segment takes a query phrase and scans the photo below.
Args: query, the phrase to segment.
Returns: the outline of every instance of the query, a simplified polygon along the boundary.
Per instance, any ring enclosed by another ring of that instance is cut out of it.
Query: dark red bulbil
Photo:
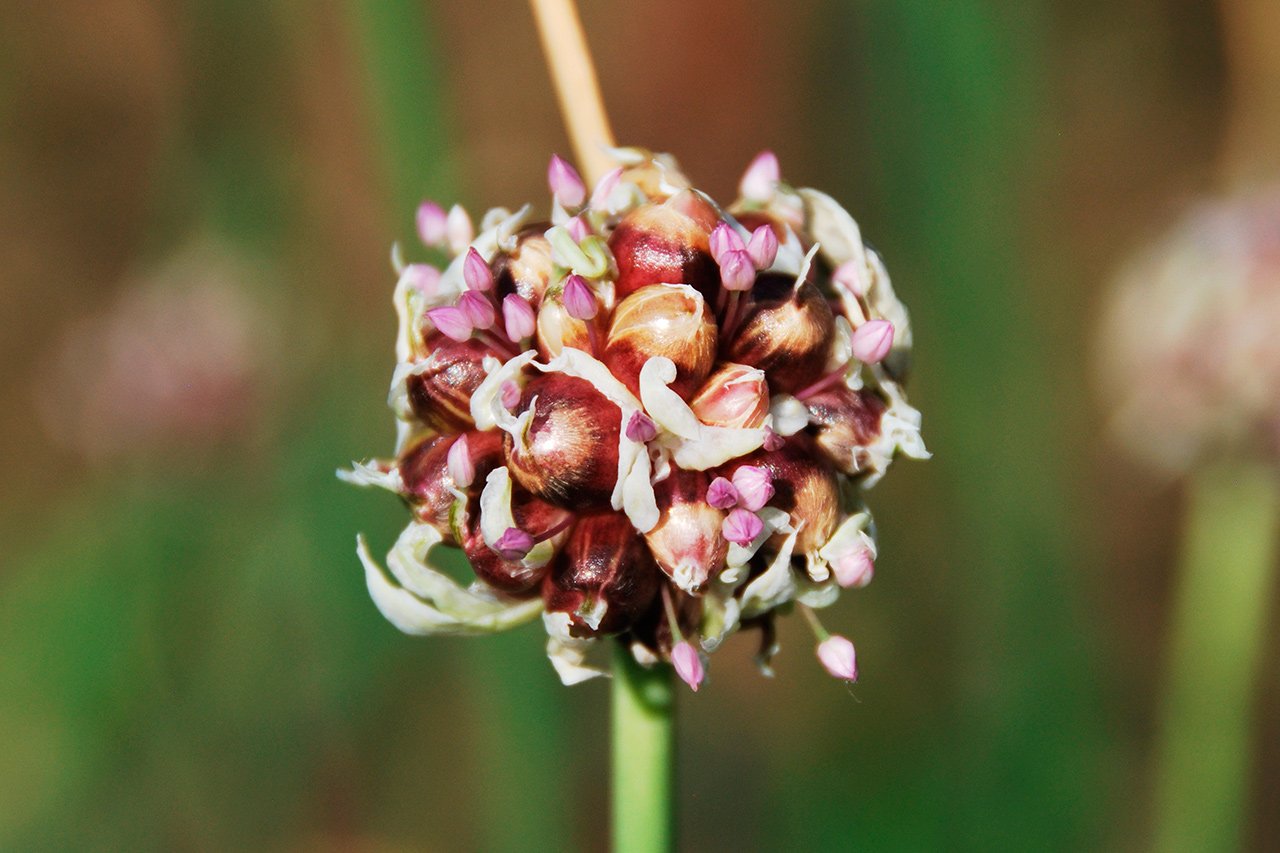
[[[855,475],[861,471],[866,461],[866,447],[879,437],[881,430],[881,420],[887,405],[877,393],[868,389],[855,391],[843,385],[837,385],[806,398],[805,402],[810,412],[809,433],[813,436],[816,447],[845,474]]]
[[[418,365],[423,368],[408,379],[407,386],[410,405],[413,411],[426,425],[443,432],[461,432],[474,428],[474,423],[470,411],[470,397],[486,376],[482,360],[489,355],[501,358],[500,354],[478,339],[473,338],[463,342],[455,341],[438,332],[433,332],[424,339],[428,354]]]
[[[456,544],[450,524],[450,515],[456,496],[451,489],[456,488],[463,491],[449,474],[447,460],[449,450],[459,436],[429,436],[408,448],[402,455],[398,466],[405,489],[405,496],[418,519],[436,528],[444,536],[446,544]],[[483,483],[489,472],[503,463],[501,437],[495,432],[467,432],[468,449],[475,472],[475,482]]]
[[[722,347],[724,359],[765,370],[771,389],[792,394],[808,385],[823,374],[834,337],[834,318],[829,304],[815,285],[805,280],[796,288],[794,278],[771,274],[759,276],[751,292],[751,303],[741,323]]]
[[[609,247],[614,257],[618,272],[615,288],[619,301],[647,284],[690,284],[696,288],[713,304],[719,288],[720,278],[719,267],[710,253],[710,234],[717,221],[715,210],[700,197],[686,191],[662,203],[653,203],[641,206],[624,217],[609,237]]]
[[[509,594],[518,595],[534,589],[546,576],[549,564],[538,568],[527,568],[517,561],[506,561],[484,543],[480,528],[479,494],[468,502],[460,544],[477,577],[497,589]],[[512,513],[516,526],[530,534],[537,542],[548,538],[557,546],[562,545],[573,522],[573,514],[517,489],[512,497]]]

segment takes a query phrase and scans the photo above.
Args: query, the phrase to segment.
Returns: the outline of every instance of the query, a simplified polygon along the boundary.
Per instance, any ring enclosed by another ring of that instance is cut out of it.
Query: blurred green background
[[[548,154],[569,153],[525,3],[103,1],[8,3],[0,20],[0,225],[3,496],[0,509],[0,850],[600,850],[606,837],[607,691],[600,683],[563,689],[545,660],[538,626],[488,640],[402,638],[368,601],[353,544],[362,529],[381,552],[407,518],[395,499],[339,484],[335,467],[392,449],[392,419],[383,402],[392,360],[390,242],[411,239],[413,207],[426,196],[479,209],[544,198]],[[1143,850],[1151,833],[1151,752],[1180,493],[1124,462],[1104,440],[1090,378],[1090,331],[1109,271],[1194,195],[1214,187],[1229,84],[1219,6],[1192,0],[675,2],[581,4],[619,140],[673,152],[700,186],[724,198],[753,154],[772,147],[792,181],[825,189],[846,203],[884,256],[916,323],[917,366],[911,389],[935,460],[900,464],[872,496],[882,538],[876,583],[841,600],[826,621],[858,643],[862,681],[847,691],[820,672],[803,625],[785,624],[775,680],[758,677],[745,639],[715,655],[711,684],[680,704],[681,839],[686,850]],[[1280,684],[1273,667],[1259,695],[1246,841],[1251,849],[1280,848]]]

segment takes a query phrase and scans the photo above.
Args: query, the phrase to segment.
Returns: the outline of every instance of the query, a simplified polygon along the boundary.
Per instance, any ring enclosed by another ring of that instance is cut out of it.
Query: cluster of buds
[[[692,187],[669,156],[618,148],[615,167],[590,190],[570,164],[554,156],[547,173],[553,200],[550,221],[531,221],[529,209],[488,211],[475,232],[465,210],[424,203],[417,216],[421,241],[449,254],[444,268],[394,259],[400,278],[394,295],[400,323],[390,402],[400,425],[395,459],[358,464],[343,477],[403,495],[415,516],[381,566],[359,542],[370,593],[387,618],[407,633],[485,633],[543,617],[551,660],[565,684],[603,673],[593,655],[604,636],[619,636],[642,665],[667,660],[694,690],[704,679],[706,657],[735,629],[758,628],[765,671],[775,648],[773,620],[777,612],[800,606],[817,634],[819,659],[836,678],[856,679],[853,644],[823,630],[812,610],[871,580],[876,552],[872,519],[861,499],[897,454],[926,459],[917,413],[902,394],[911,340],[909,321],[878,255],[864,245],[855,221],[827,195],[782,183],[773,154],[757,156],[742,179],[740,198],[726,209]],[[437,544],[461,548],[477,577],[466,589],[430,565]]]
[[[1201,205],[1190,211],[1169,233],[1131,260],[1119,277],[1107,308],[1100,345],[1100,376],[1112,413],[1111,430],[1136,457],[1170,474],[1185,473],[1202,460],[1225,455],[1261,456],[1275,459],[1280,448],[1280,234],[1280,187],[1267,193]]]

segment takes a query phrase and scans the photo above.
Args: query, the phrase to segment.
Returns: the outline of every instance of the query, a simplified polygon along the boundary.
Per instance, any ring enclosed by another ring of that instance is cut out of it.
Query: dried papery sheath
[[[878,256],[864,246],[854,220],[827,195],[787,185],[772,154],[763,154],[747,169],[740,198],[722,207],[692,187],[671,158],[637,149],[611,149],[618,165],[589,190],[572,164],[556,156],[549,162],[547,220],[534,224],[530,208],[494,210],[475,220],[463,210],[424,203],[418,214],[422,242],[453,254],[440,271],[397,256],[399,335],[390,402],[400,425],[396,459],[361,462],[345,479],[396,491],[409,503],[416,519],[388,558],[389,574],[360,546],[371,594],[392,623],[411,633],[484,633],[543,617],[549,657],[566,684],[603,674],[592,651],[605,636],[621,636],[639,664],[670,661],[690,688],[702,686],[710,654],[742,626],[763,628],[762,667],[777,649],[772,623],[779,608],[800,607],[817,627],[811,610],[871,581],[877,553],[872,520],[862,497],[898,455],[928,458],[919,434],[920,417],[902,389],[911,343],[910,323]],[[818,659],[838,679],[857,678],[851,643],[820,628]],[[432,567],[436,546],[460,546],[476,576],[468,589]]]

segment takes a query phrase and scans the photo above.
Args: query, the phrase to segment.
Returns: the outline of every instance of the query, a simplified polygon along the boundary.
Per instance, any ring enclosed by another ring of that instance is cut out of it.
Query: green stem
[[[1277,523],[1280,518],[1280,481],[1266,466],[1220,464],[1197,473],[1190,482],[1184,548],[1176,598],[1158,755],[1156,790],[1157,851],[1228,850],[1239,849],[1249,767],[1252,689],[1259,667],[1266,616],[1276,560]]]
[[[626,646],[620,642],[615,647],[613,672],[612,791],[613,853],[662,853],[673,849],[674,834],[672,796],[674,788],[674,705],[672,669],[663,663],[647,669],[637,664]]]

